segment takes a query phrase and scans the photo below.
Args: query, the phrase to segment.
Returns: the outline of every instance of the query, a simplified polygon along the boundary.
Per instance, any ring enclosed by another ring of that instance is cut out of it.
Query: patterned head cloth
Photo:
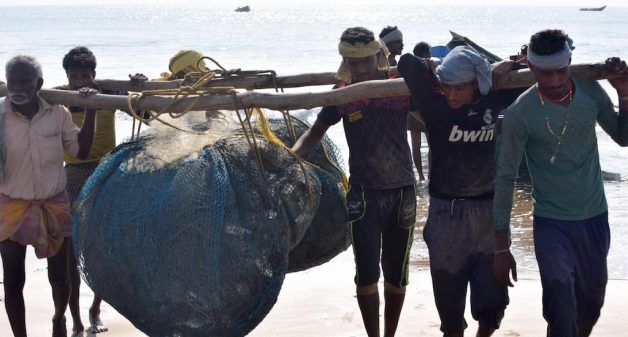
[[[359,42],[351,43],[343,41],[340,41],[338,49],[341,56],[346,57],[358,58],[367,57],[374,55],[377,55],[377,63],[380,70],[388,71],[389,67],[388,59],[387,58],[390,53],[383,42],[379,40],[374,40],[366,44]],[[349,68],[343,58],[343,60],[336,74],[337,79],[350,85],[352,78]]]
[[[573,47],[569,43],[573,41],[566,41],[563,49],[552,54],[548,55],[541,55],[535,54],[529,47],[527,53],[528,62],[534,66],[543,69],[561,69],[569,66],[571,59],[572,51]]]
[[[466,46],[458,46],[451,51],[443,60],[441,64],[436,68],[436,73],[439,78],[440,82],[446,85],[453,85],[477,81],[479,89],[482,95],[486,95],[490,91],[492,84],[491,72],[489,63],[473,48]]]

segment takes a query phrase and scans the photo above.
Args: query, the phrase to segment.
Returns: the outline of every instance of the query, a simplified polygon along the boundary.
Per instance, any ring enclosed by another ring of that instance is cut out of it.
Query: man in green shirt
[[[509,250],[509,223],[512,206],[514,182],[523,156],[525,156],[533,182],[535,251],[543,288],[543,314],[548,324],[547,335],[566,337],[588,336],[599,317],[604,298],[607,279],[606,260],[610,242],[607,207],[602,180],[595,128],[597,122],[620,146],[628,146],[628,67],[618,58],[611,58],[606,61],[609,68],[620,76],[608,81],[617,91],[619,99],[619,115],[615,110],[609,97],[597,82],[570,78],[571,49],[569,37],[561,30],[545,30],[532,35],[529,45],[528,61],[537,83],[518,98],[504,113],[497,167],[494,202],[495,248],[494,272],[499,282],[512,286],[509,275],[510,270],[516,282],[516,264]]]

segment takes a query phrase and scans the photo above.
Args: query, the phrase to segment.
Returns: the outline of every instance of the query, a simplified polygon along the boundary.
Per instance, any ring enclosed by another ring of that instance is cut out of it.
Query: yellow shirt
[[[66,151],[64,154],[64,159],[67,164],[99,163],[104,156],[113,150],[116,145],[115,130],[115,110],[97,109],[96,114],[96,123],[93,143],[88,156],[85,160],[79,160],[70,155]],[[72,112],[72,121],[79,127],[83,126],[84,116],[84,112]]]
[[[66,151],[64,154],[64,161],[69,164],[99,163],[102,158],[116,147],[115,126],[115,110],[101,109],[97,109],[96,114],[96,123],[93,143],[88,156],[85,160],[79,160],[72,156]],[[82,127],[84,119],[84,112],[72,112],[72,120],[79,128]],[[66,84],[55,88],[61,90],[70,90]]]

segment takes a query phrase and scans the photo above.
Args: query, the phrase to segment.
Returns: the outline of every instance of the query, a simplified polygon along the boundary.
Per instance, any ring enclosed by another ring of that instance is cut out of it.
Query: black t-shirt
[[[408,144],[406,131],[407,125],[408,97],[402,96],[361,100],[337,106],[323,107],[318,116],[318,120],[324,124],[332,126],[342,119],[349,150],[350,183],[362,185],[368,189],[391,189],[415,184],[410,149]]]
[[[438,80],[425,61],[407,53],[401,57],[397,69],[404,79],[411,93],[411,102],[422,115],[426,126],[431,155],[431,162],[429,186],[430,195],[442,198],[492,198],[495,172],[495,141],[497,136],[496,123],[500,112],[513,102],[523,90],[519,89],[491,92],[485,96],[481,96],[475,102],[457,109],[449,108],[445,97],[441,92]]]

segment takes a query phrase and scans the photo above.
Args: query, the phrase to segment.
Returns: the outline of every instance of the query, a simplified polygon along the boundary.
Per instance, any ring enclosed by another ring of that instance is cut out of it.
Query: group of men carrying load
[[[512,69],[514,61],[506,61],[491,65],[472,47],[456,46],[438,65],[428,59],[405,53],[397,63],[397,71],[410,90],[411,96],[368,99],[322,109],[315,123],[291,149],[301,156],[316,146],[328,128],[342,120],[349,148],[350,189],[347,195],[348,218],[356,264],[357,299],[368,337],[380,336],[378,287],[380,256],[384,279],[384,337],[394,336],[403,304],[408,277],[408,264],[415,214],[414,178],[406,134],[406,117],[410,113],[424,124],[430,149],[429,180],[430,205],[423,237],[428,246],[434,295],[443,334],[448,337],[463,336],[467,324],[464,318],[467,287],[471,286],[471,314],[478,322],[477,337],[490,336],[498,329],[509,301],[507,289],[517,277],[515,261],[510,251],[510,218],[515,180],[524,155],[533,181],[535,247],[543,288],[543,314],[548,323],[547,336],[588,336],[600,315],[607,281],[606,260],[610,242],[607,208],[603,187],[595,129],[596,122],[621,146],[628,146],[628,69],[625,62],[615,57],[606,60],[606,64],[617,76],[609,81],[618,93],[619,113],[615,111],[612,101],[597,82],[574,79],[570,75],[572,47],[570,38],[562,30],[543,30],[532,35],[527,48],[528,63],[537,83],[526,90],[501,90],[495,81]],[[379,41],[369,29],[354,27],[346,30],[340,38],[339,52],[343,59],[338,73],[339,87],[370,80],[392,78],[387,66],[389,50],[396,51],[403,45],[400,32],[392,30]]]
[[[347,219],[355,255],[357,300],[368,336],[380,336],[378,283],[381,265],[384,276],[384,337],[395,336],[408,282],[409,254],[412,245],[416,211],[415,175],[406,132],[409,117],[422,121],[430,146],[429,182],[430,208],[422,236],[428,245],[435,300],[445,337],[463,336],[467,324],[464,319],[467,288],[470,284],[472,317],[480,323],[476,336],[490,336],[498,329],[509,301],[507,289],[517,277],[515,261],[510,251],[510,216],[514,183],[524,155],[533,181],[535,247],[543,288],[543,314],[548,323],[547,336],[588,336],[600,314],[607,281],[606,259],[610,241],[607,207],[603,189],[595,129],[597,122],[620,146],[628,146],[628,67],[620,58],[609,58],[605,63],[617,75],[609,81],[618,93],[619,114],[598,82],[573,79],[569,71],[572,49],[568,36],[560,30],[544,30],[533,34],[529,42],[527,60],[537,83],[528,89],[501,90],[494,80],[512,70],[512,60],[490,65],[474,48],[463,46],[454,48],[438,65],[427,57],[405,54],[399,59],[396,74],[388,70],[403,46],[401,33],[394,27],[377,39],[369,29],[354,27],[343,31],[338,48],[343,60],[337,74],[339,88],[366,81],[403,77],[412,95],[369,99],[322,108],[315,123],[296,142],[291,151],[302,157],[318,145],[328,128],[342,120],[349,149],[350,188],[347,197]],[[24,298],[22,294],[25,278],[24,264],[26,245],[33,245],[39,258],[48,258],[48,272],[54,298],[53,337],[67,336],[64,314],[69,301],[74,322],[73,337],[84,333],[78,310],[78,273],[70,242],[70,205],[97,164],[115,145],[114,111],[63,107],[46,103],[38,94],[43,84],[41,66],[33,57],[23,55],[12,58],[6,65],[8,97],[0,105],[0,247],[4,273],[5,307],[15,337],[26,337]],[[63,63],[68,79],[68,88],[89,96],[99,91],[94,82],[96,59],[88,48],[78,47],[69,52]],[[96,297],[89,316],[95,332],[104,330],[98,315],[100,300]],[[147,80],[139,73],[130,79],[135,83]]]

